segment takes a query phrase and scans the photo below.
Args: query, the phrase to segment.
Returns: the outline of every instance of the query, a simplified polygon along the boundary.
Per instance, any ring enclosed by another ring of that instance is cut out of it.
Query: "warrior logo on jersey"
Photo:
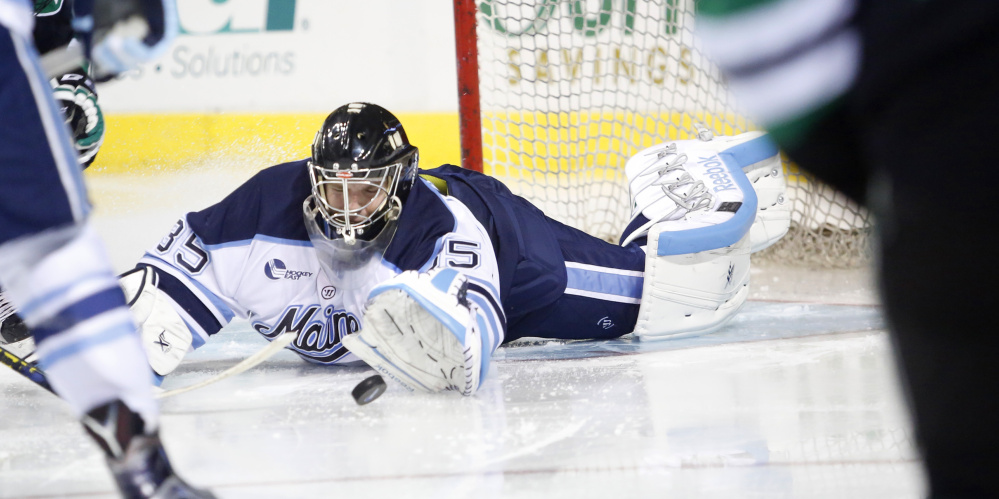
[[[304,306],[290,306],[283,312],[275,327],[263,322],[254,321],[251,325],[256,331],[271,339],[291,330],[299,335],[290,347],[308,360],[320,363],[332,363],[349,352],[340,344],[343,336],[357,332],[360,328],[360,322],[354,314],[343,310],[338,310],[331,306],[323,308],[322,315],[318,313],[321,307],[317,305]]]

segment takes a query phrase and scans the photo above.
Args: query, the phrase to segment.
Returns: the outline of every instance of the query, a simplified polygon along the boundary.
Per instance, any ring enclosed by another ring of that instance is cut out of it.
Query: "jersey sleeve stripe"
[[[496,349],[502,341],[504,335],[499,322],[496,319],[496,315],[489,305],[487,300],[477,293],[470,293],[468,299],[477,305],[483,313],[478,315],[479,324],[483,331],[483,351],[485,351],[485,345],[489,344],[489,355]]]
[[[468,288],[468,299],[475,303],[482,310],[483,314],[488,321],[487,325],[488,335],[483,336],[484,344],[488,338],[490,345],[490,353],[496,349],[502,342],[505,337],[506,325],[505,317],[494,296],[484,288],[473,282],[469,281]]]
[[[487,280],[471,275],[467,275],[468,281],[485,289],[492,298],[493,302],[497,304],[499,303],[500,293],[493,284]],[[497,305],[497,309],[503,317],[505,321],[505,313],[502,308]]]
[[[210,335],[195,322],[192,317],[174,301],[170,299],[171,304],[178,312],[185,324],[192,333],[192,347],[195,349],[199,348],[205,344]]]
[[[468,286],[468,290],[476,293],[484,297],[488,302],[491,309],[494,310],[501,323],[504,331],[506,327],[506,319],[505,314],[497,298],[498,293],[495,293],[495,289],[491,285],[471,276],[467,276],[469,282]]]
[[[158,267],[154,267],[159,277],[159,289],[168,295],[178,307],[178,311],[183,310],[205,333],[212,335],[219,331],[224,324],[190,288],[170,273]]]
[[[257,241],[265,242],[280,245],[302,247],[313,247],[311,241],[304,241],[292,239],[269,236],[261,234],[257,234],[253,238],[214,244],[201,244],[208,251],[237,247],[247,246]]]
[[[492,355],[498,345],[498,342],[493,342],[481,341],[481,355],[480,353],[481,364],[479,382],[479,387],[486,378],[489,368]],[[483,319],[480,315],[477,319],[480,328],[486,327]]]
[[[187,283],[186,287],[197,298],[201,301],[204,305],[217,319],[220,323],[228,323],[236,316],[231,307],[213,292],[196,280],[191,278],[188,274],[178,269],[169,263],[151,254],[147,253],[140,263],[149,264],[158,270],[160,275],[169,274],[182,283]]]

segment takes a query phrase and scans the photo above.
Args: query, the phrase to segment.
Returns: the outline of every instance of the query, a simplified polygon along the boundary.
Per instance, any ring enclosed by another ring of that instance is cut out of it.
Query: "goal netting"
[[[517,193],[529,199],[554,218],[608,240],[616,241],[629,217],[629,194],[623,172],[624,162],[637,151],[663,141],[691,138],[704,129],[717,134],[735,134],[755,129],[753,124],[740,115],[717,68],[704,57],[693,37],[694,0],[455,0],[464,166],[481,170],[503,180]],[[786,202],[792,203],[792,228],[780,243],[753,258],[814,266],[851,267],[868,261],[869,216],[841,195],[785,162],[789,185]]]

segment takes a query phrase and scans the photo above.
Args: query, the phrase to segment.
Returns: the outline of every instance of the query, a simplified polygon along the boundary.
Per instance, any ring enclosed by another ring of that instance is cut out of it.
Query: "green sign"
[[[478,5],[479,15],[485,18],[487,25],[497,32],[511,36],[542,34],[547,31],[549,22],[565,13],[571,17],[573,30],[588,37],[595,37],[610,27],[612,15],[616,12],[624,17],[623,32],[628,35],[633,34],[638,0],[599,0],[599,7],[592,12],[587,10],[587,2],[583,0],[537,0],[531,17],[519,18],[512,16],[504,16],[496,6],[505,0],[482,0]],[[665,34],[672,35],[677,32],[680,12],[683,0],[665,0],[662,9],[662,16]]]
[[[267,0],[263,11],[252,9],[257,3],[249,3],[238,0],[177,0],[180,34],[203,34],[248,33],[291,31],[294,29],[295,21],[296,0]]]

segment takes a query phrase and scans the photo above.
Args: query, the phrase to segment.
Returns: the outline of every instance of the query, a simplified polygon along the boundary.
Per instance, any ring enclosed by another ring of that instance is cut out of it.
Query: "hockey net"
[[[630,216],[629,195],[622,168],[629,157],[640,150],[664,141],[692,138],[701,130],[727,135],[753,130],[755,125],[740,116],[717,68],[703,56],[693,38],[694,0],[455,0],[463,158],[463,165],[500,178],[517,193],[531,200],[554,218],[610,241],[616,241]],[[792,203],[792,227],[782,241],[753,258],[819,267],[854,267],[869,261],[868,237],[870,221],[868,214],[843,196],[785,162],[789,188],[786,202]]]

